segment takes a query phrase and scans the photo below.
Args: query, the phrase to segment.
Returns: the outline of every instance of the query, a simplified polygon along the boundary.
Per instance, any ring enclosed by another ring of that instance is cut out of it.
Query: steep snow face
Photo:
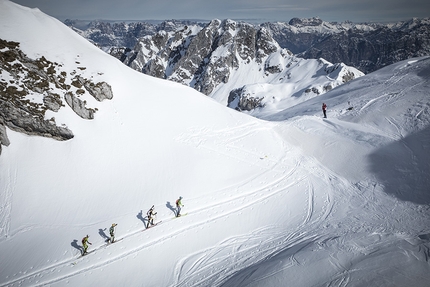
[[[57,121],[66,124],[75,134],[72,140],[59,142],[52,139],[30,136],[7,130],[10,142],[0,157],[0,252],[5,260],[0,261],[0,286],[89,286],[108,285],[131,286],[342,286],[427,286],[430,279],[428,252],[430,248],[429,139],[428,58],[414,59],[347,83],[322,95],[274,113],[273,122],[263,121],[225,107],[188,87],[146,76],[129,68],[95,48],[57,21],[40,12],[0,0],[0,38],[21,43],[23,51],[29,55],[43,55],[71,72],[76,66],[74,55],[79,55],[88,75],[111,84],[114,96],[111,100],[93,103],[98,110],[93,120],[85,120],[75,115],[71,109],[60,109],[55,116]],[[145,212],[154,204],[159,225],[146,230]],[[81,238],[88,234],[90,238],[89,255],[79,258],[82,249]],[[116,232],[117,243],[106,245],[111,223],[117,223]],[[183,197],[183,217],[175,218],[175,199]],[[322,99],[329,105],[328,118],[322,119],[320,109]],[[41,45],[40,39],[57,39]],[[345,109],[349,100],[353,110]]]

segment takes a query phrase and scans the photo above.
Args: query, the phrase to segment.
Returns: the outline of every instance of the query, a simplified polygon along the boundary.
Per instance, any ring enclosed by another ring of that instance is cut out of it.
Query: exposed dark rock
[[[87,79],[81,78],[83,77],[78,77],[79,82],[83,85],[88,92],[98,101],[102,101],[106,99],[112,99],[113,97],[111,86],[105,82],[99,82],[95,84],[91,81]]]
[[[36,135],[40,136],[49,137],[59,140],[67,140],[73,138],[73,133],[68,128],[56,126],[54,119],[49,120],[45,120],[42,115],[37,116],[32,114],[24,107],[23,108],[17,107],[11,102],[0,100],[0,107],[1,117],[5,125],[12,130],[30,135]],[[3,145],[3,139],[2,142]]]
[[[33,135],[48,137],[59,140],[67,140],[73,138],[73,134],[65,124],[57,125],[54,117],[46,119],[46,111],[57,112],[65,106],[64,100],[80,116],[87,119],[93,119],[96,109],[86,107],[86,102],[77,97],[87,92],[99,101],[113,98],[111,87],[105,82],[94,83],[80,75],[78,71],[84,71],[87,67],[80,66],[70,75],[63,71],[61,64],[50,61],[43,56],[37,59],[29,59],[19,48],[19,43],[0,40],[0,145],[10,145],[6,132],[6,127],[18,132]]]
[[[0,118],[0,155],[2,151],[2,145],[7,146],[9,146],[10,142],[7,136],[6,131],[6,126],[5,126],[2,118]]]
[[[56,112],[63,106],[64,106],[61,100],[61,97],[57,94],[56,94],[49,92],[48,91],[46,96],[44,96],[43,101],[46,106],[48,109],[53,111]]]
[[[82,118],[87,119],[93,119],[94,117],[95,110],[94,109],[86,108],[86,102],[81,100],[72,93],[68,92],[69,93],[66,93],[64,98],[65,98],[66,103],[71,107],[74,112]]]
[[[265,106],[261,103],[264,98],[253,97],[248,94],[244,89],[244,87],[238,89],[236,89],[230,92],[228,101],[231,106],[234,106],[235,109],[241,111],[250,111],[257,108],[263,107]],[[236,103],[232,104],[231,103],[233,102],[236,101]]]

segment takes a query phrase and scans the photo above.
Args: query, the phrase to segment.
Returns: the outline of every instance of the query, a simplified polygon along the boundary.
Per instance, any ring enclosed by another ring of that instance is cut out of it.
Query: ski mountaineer
[[[182,196],[180,196],[179,199],[176,200],[176,204],[177,212],[176,217],[177,217],[181,216],[180,211],[181,211],[181,207],[183,207],[184,206],[181,201],[182,200]]]
[[[158,212],[154,212],[154,205],[148,210],[147,214],[148,222],[146,228],[149,228],[149,224],[154,225],[154,221],[153,223],[154,217],[157,213]]]
[[[88,237],[89,239],[89,235],[86,235],[82,240],[82,242],[84,250],[82,255],[85,255],[87,253],[88,245],[88,244],[92,245],[92,243],[90,243]]]
[[[324,102],[322,105],[322,109],[324,117],[325,118],[327,118],[326,114],[327,106]]]
[[[115,231],[115,227],[118,225],[115,223],[113,223],[109,230],[111,238],[110,239],[110,243],[114,243],[115,237],[114,233]]]

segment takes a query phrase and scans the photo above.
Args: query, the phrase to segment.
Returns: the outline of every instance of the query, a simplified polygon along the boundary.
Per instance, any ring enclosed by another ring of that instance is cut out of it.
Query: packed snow
[[[114,99],[90,103],[98,109],[93,120],[82,120],[67,107],[49,115],[72,130],[76,137],[64,142],[7,131],[11,144],[3,148],[0,158],[0,286],[381,286],[430,286],[430,99],[429,95],[430,57],[417,58],[395,64],[340,86],[323,95],[289,106],[272,105],[246,114],[228,108],[186,86],[146,76],[127,67],[86,41],[60,22],[36,9],[23,7],[6,0],[0,0],[0,39],[19,42],[26,55],[60,62],[69,74],[79,62],[89,77],[109,83],[113,87]],[[158,226],[145,229],[147,211],[154,204]],[[81,239],[88,234],[91,244],[88,250],[93,252],[83,257]],[[116,222],[116,243],[106,245],[111,224]],[[182,217],[175,218],[175,199],[183,197]],[[327,120],[322,118],[321,102],[328,104]]]

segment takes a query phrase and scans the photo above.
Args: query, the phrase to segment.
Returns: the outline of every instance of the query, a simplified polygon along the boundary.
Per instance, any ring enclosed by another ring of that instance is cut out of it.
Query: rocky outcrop
[[[86,68],[78,66],[76,70],[69,74],[62,70],[62,65],[48,60],[43,56],[37,59],[32,59],[26,56],[19,48],[19,43],[0,40],[0,144],[6,146],[10,144],[6,132],[6,127],[15,131],[27,134],[48,137],[58,140],[68,140],[74,137],[72,132],[64,123],[57,125],[54,117],[47,118],[47,111],[58,112],[65,107],[65,102],[74,110],[76,114],[86,119],[93,119],[97,108],[85,108],[86,101],[79,99],[87,93],[99,101],[113,98],[111,87],[105,82],[94,83],[80,75],[79,71]]]
[[[2,151],[2,145],[7,146],[9,146],[10,142],[7,136],[6,131],[6,127],[4,123],[2,118],[0,118],[0,155]]]
[[[95,110],[90,108],[86,108],[86,102],[80,99],[72,93],[66,93],[64,98],[65,98],[66,103],[71,107],[74,112],[82,118],[85,119],[93,119],[94,117]]]
[[[258,108],[264,107],[264,103],[263,105],[262,102],[264,98],[262,97],[254,97],[250,95],[250,94],[246,92],[246,87],[244,87],[237,89],[233,90],[230,92],[228,101],[229,105],[239,111],[250,111],[255,109]]]
[[[110,100],[114,97],[113,96],[112,90],[110,85],[105,82],[99,82],[95,84],[92,81],[79,76],[77,76],[77,79],[80,83],[89,93],[91,95],[98,101],[102,101],[106,99]]]
[[[28,111],[25,107],[20,108],[15,106],[13,103],[5,101],[0,101],[0,106],[1,116],[5,126],[15,131],[23,133],[30,135],[35,135],[53,138],[59,140],[67,140],[73,138],[73,132],[66,127],[57,126],[54,118],[47,120],[40,116],[36,116]],[[2,142],[3,145],[3,139]]]

